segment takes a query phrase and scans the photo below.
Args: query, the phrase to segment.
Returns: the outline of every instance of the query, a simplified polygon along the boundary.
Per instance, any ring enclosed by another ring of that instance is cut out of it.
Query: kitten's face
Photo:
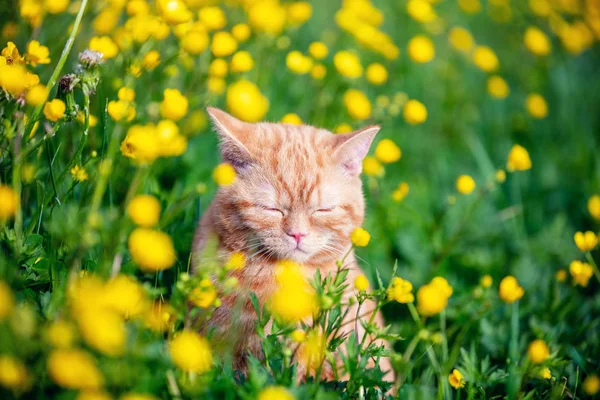
[[[334,135],[327,131],[311,127],[268,123],[254,124],[241,123],[219,110],[209,110],[221,135],[223,158],[236,167],[237,177],[233,185],[220,189],[220,198],[227,210],[231,223],[238,225],[246,236],[243,250],[249,257],[277,259],[291,259],[301,263],[333,261],[341,258],[350,244],[349,237],[353,229],[362,224],[364,213],[364,203],[359,175],[361,162],[377,129],[372,127],[372,132],[352,137],[348,135]]]

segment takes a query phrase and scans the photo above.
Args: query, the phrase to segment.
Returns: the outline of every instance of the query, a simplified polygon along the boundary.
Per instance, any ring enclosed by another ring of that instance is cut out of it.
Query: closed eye
[[[327,208],[321,208],[314,211],[313,214],[317,213],[322,214],[330,213],[331,212],[335,210],[335,207],[331,207]]]
[[[266,211],[275,215],[275,214],[279,214],[283,217],[284,216],[284,212],[280,209],[272,207],[261,205],[257,206],[260,208],[261,208]]]

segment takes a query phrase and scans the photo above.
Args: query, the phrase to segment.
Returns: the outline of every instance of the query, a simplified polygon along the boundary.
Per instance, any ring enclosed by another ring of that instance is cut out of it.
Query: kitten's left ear
[[[346,173],[352,176],[358,176],[362,171],[362,162],[367,154],[371,144],[380,127],[376,125],[366,127],[354,132],[346,134],[339,134],[334,137],[336,141],[334,155]]]
[[[253,158],[245,143],[248,142],[251,130],[251,124],[241,121],[225,112],[219,109],[212,107],[207,107],[207,111],[212,121],[219,138],[222,159],[232,165],[238,170],[251,163]]]

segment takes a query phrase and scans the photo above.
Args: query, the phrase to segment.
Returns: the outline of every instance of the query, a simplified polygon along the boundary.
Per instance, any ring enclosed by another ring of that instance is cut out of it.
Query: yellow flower
[[[582,388],[585,393],[591,396],[593,396],[600,392],[600,379],[597,375],[593,374],[588,376],[587,376],[582,385]]]
[[[560,269],[556,272],[555,277],[555,279],[559,282],[563,282],[565,281],[567,277],[567,273],[565,269]]]
[[[355,228],[352,233],[350,238],[354,246],[360,247],[364,247],[368,245],[371,237],[370,236],[369,232],[364,229],[360,227],[359,228]]]
[[[589,199],[587,204],[589,213],[594,219],[599,220],[600,220],[600,195],[592,195]],[[1,211],[0,213],[0,220],[1,218]]]
[[[536,15],[541,17],[545,17],[549,16],[552,11],[552,7],[549,2],[548,0],[529,0],[529,6],[532,12]]]
[[[354,287],[359,291],[365,291],[367,290],[369,286],[369,282],[365,275],[360,274],[362,275],[357,276],[354,281]]]
[[[410,39],[407,50],[409,55],[412,60],[418,63],[426,63],[432,60],[435,56],[435,48],[433,42],[427,36],[421,35],[417,35]]]
[[[284,27],[286,20],[286,10],[280,5],[278,1],[257,1],[248,10],[248,17],[250,25],[255,31],[267,33],[275,36],[280,34]]]
[[[58,14],[63,12],[66,11],[70,3],[70,0],[45,0],[44,4],[45,6],[46,11],[51,14]]]
[[[159,142],[153,126],[149,126],[133,125],[128,129],[127,134],[120,147],[121,152],[125,156],[133,159],[141,163],[148,163],[154,161],[160,154]]]
[[[408,100],[404,105],[403,112],[404,118],[407,123],[411,125],[417,125],[422,123],[426,121],[427,117],[427,110],[425,106],[420,102],[416,100]]]
[[[152,70],[158,66],[160,62],[160,54],[157,50],[152,50],[147,53],[144,56],[142,60],[142,64],[144,68],[148,70]]]
[[[47,87],[43,84],[37,84],[30,89],[27,93],[26,98],[26,103],[32,106],[36,106],[44,103],[49,95]]]
[[[19,25],[15,22],[10,21],[5,23],[0,34],[4,38],[9,40],[13,40],[17,35],[19,30]]]
[[[281,120],[282,123],[297,125],[301,125],[302,124],[302,120],[301,119],[297,114],[293,113],[289,113],[285,115],[284,115]]]
[[[209,76],[213,77],[217,77],[221,78],[226,76],[227,74],[228,69],[228,65],[226,60],[220,58],[216,58],[210,63],[208,71]]]
[[[276,318],[289,323],[298,322],[312,315],[317,311],[318,305],[317,298],[314,290],[302,275],[301,267],[293,262],[280,262],[277,266],[275,272],[276,279],[278,286],[268,302],[269,309]]]
[[[541,338],[533,341],[529,344],[527,352],[527,356],[529,360],[536,364],[542,363],[549,358],[550,354],[549,348],[545,342]]]
[[[495,75],[488,78],[487,85],[487,90],[490,95],[496,98],[500,99],[504,99],[509,95],[510,91],[509,87],[505,80],[501,76]]]
[[[318,370],[322,365],[325,359],[327,344],[327,336],[317,330],[313,330],[308,333],[304,342],[300,346],[298,350],[299,361],[309,370]]]
[[[378,144],[375,150],[375,155],[380,162],[385,163],[392,163],[397,161],[401,158],[402,154],[401,150],[392,140],[388,139],[382,139]]]
[[[250,27],[247,24],[241,23],[234,25],[231,31],[232,34],[236,40],[240,43],[244,42],[250,37],[251,33]]]
[[[365,94],[361,91],[357,89],[349,89],[344,93],[343,97],[343,101],[349,115],[353,118],[359,120],[363,120],[369,118],[371,115],[372,110],[372,106],[369,100]]]
[[[293,3],[288,4],[286,11],[287,11],[287,23],[294,25],[298,25],[303,23],[307,21],[312,15],[312,6],[310,3],[303,1],[291,2]]]
[[[327,57],[328,53],[328,47],[322,42],[320,42],[316,41],[318,42],[313,42],[309,45],[308,50],[310,55],[314,58],[318,60],[321,60]]]
[[[542,119],[546,117],[548,113],[548,107],[544,97],[537,93],[533,93],[528,95],[526,101],[526,106],[527,110],[531,116],[537,119]]]
[[[6,47],[2,49],[0,55],[5,58],[7,64],[20,64],[24,63],[24,57],[20,53],[13,41],[9,41],[6,46]]]
[[[348,133],[353,131],[351,130],[353,130],[351,125],[347,123],[340,123],[334,128],[333,132],[336,133]]]
[[[103,384],[103,378],[97,367],[94,359],[87,353],[81,350],[54,350],[50,355],[47,362],[47,366],[48,372],[52,380],[61,386],[70,389],[99,389]]]
[[[523,288],[519,286],[518,282],[515,277],[509,275],[501,280],[499,287],[499,295],[502,300],[507,303],[512,303],[522,298],[525,292]]]
[[[110,101],[108,104],[108,113],[114,121],[130,121],[135,118],[136,112],[134,104],[128,101],[124,100],[119,100],[117,101]]]
[[[244,268],[246,264],[246,258],[244,254],[240,252],[233,252],[230,256],[226,264],[225,265],[225,269],[228,270],[240,270]]]
[[[493,281],[492,277],[489,275],[485,275],[481,278],[480,282],[481,286],[485,288],[488,288],[492,286]]]
[[[300,51],[293,51],[288,53],[286,57],[286,65],[288,69],[297,74],[305,74],[311,71],[313,66],[313,62],[311,58],[303,55]]]
[[[123,354],[125,350],[126,334],[125,326],[121,317],[114,311],[96,306],[91,306],[91,308],[80,312],[76,319],[82,337],[88,345],[102,353],[111,356],[119,356]]]
[[[244,79],[242,79],[228,86],[226,101],[228,109],[235,117],[247,122],[257,122],[263,119],[269,108],[269,101],[260,91],[258,87],[253,83]]]
[[[228,163],[220,163],[213,171],[213,180],[220,186],[228,186],[234,183],[236,177],[236,173],[233,167]]]
[[[168,304],[159,300],[155,301],[153,305],[147,309],[144,315],[144,321],[147,327],[157,332],[163,332],[172,327],[175,321],[175,312],[172,307]]]
[[[62,100],[58,99],[53,99],[52,101],[48,102],[44,105],[43,112],[45,117],[50,121],[55,122],[63,118],[66,110],[66,105]]]
[[[499,66],[499,62],[497,57],[493,50],[486,46],[477,46],[474,51],[473,56],[473,61],[477,67],[484,71],[489,73],[493,72],[497,70]]]
[[[208,341],[197,333],[189,330],[185,330],[176,334],[169,344],[169,352],[174,364],[180,369],[187,372],[204,373],[211,369],[213,360],[212,352]]]
[[[374,85],[381,85],[385,83],[388,79],[388,73],[386,69],[382,64],[378,63],[372,63],[367,67],[366,72],[366,77],[369,82]]]
[[[408,13],[415,21],[425,23],[434,21],[437,17],[435,11],[431,5],[427,0],[409,0],[406,6]]]
[[[500,169],[498,169],[495,174],[495,180],[499,183],[504,183],[506,179],[506,173],[504,170]]]
[[[431,316],[440,312],[446,308],[449,296],[443,291],[439,285],[432,282],[428,284],[421,286],[417,292],[417,308],[420,313],[425,316]]]
[[[363,159],[362,170],[367,176],[382,177],[385,173],[384,167],[376,158],[371,156],[368,156]]]
[[[438,290],[447,297],[449,297],[453,294],[453,290],[446,279],[442,277],[438,276],[435,276],[430,283],[430,284],[438,288]]]
[[[259,394],[257,400],[296,400],[295,396],[291,394],[291,392],[285,388],[281,386],[270,386],[263,389]]]
[[[598,245],[598,238],[594,232],[590,231],[584,232],[575,232],[574,239],[575,243],[579,250],[583,252],[591,251],[593,249]]]
[[[41,45],[37,40],[31,40],[27,45],[27,52],[24,57],[27,59],[29,64],[33,67],[37,66],[39,64],[49,64],[51,61],[49,57],[49,51],[48,47]]]
[[[393,201],[398,202],[399,202],[403,201],[406,196],[408,195],[409,191],[409,185],[405,182],[401,182],[398,186],[392,193],[392,197]]]
[[[133,277],[124,274],[120,274],[107,282],[104,289],[107,300],[107,307],[118,313],[124,318],[128,319],[140,316],[144,313],[148,305],[145,291],[141,284]]]
[[[75,165],[75,166],[71,168],[70,172],[74,181],[78,182],[82,182],[88,179],[88,175],[85,169],[79,165]]]
[[[142,270],[149,271],[158,271],[167,269],[173,266],[176,260],[175,250],[171,238],[165,233],[160,231],[142,228],[136,228],[130,235],[128,243],[129,251],[133,260]]]
[[[297,343],[301,343],[305,341],[306,337],[306,333],[302,330],[300,329],[296,329],[290,334],[290,338],[295,342]]]
[[[182,24],[191,20],[192,18],[192,14],[187,7],[184,1],[180,0],[157,0],[156,3],[157,9],[166,22],[170,25],[175,25]]]
[[[550,41],[546,35],[543,31],[536,27],[528,27],[525,32],[524,39],[525,44],[529,51],[534,54],[540,56],[544,56],[549,54],[551,50],[551,45]]]
[[[117,26],[120,17],[121,11],[116,11],[112,8],[108,8],[101,11],[92,22],[92,26],[95,32],[99,34],[104,35],[111,33]]]
[[[455,49],[464,53],[470,52],[475,44],[474,40],[472,36],[469,31],[464,28],[460,27],[453,27],[449,32],[449,40],[451,44]]]
[[[349,78],[357,78],[363,75],[363,68],[357,55],[345,50],[337,52],[334,56],[334,65],[337,71],[342,75]]]
[[[10,65],[0,65],[0,87],[4,88],[8,92],[15,97],[21,94],[25,90],[27,89],[28,83],[28,74],[30,74],[24,66],[20,64],[14,63]]]
[[[134,197],[127,207],[127,213],[134,223],[142,227],[147,228],[157,225],[160,217],[161,207],[160,202],[154,196],[141,194]]]
[[[228,56],[232,54],[236,51],[238,46],[237,42],[231,33],[225,31],[221,31],[214,34],[211,45],[211,51],[215,57],[223,57]]]
[[[578,260],[575,260],[570,263],[569,267],[569,271],[574,280],[575,284],[579,285],[583,287],[587,287],[590,279],[593,273],[593,270],[590,264],[582,262]]]
[[[201,8],[198,12],[198,18],[201,23],[209,30],[216,30],[223,29],[227,25],[227,21],[226,16],[222,9],[217,6],[210,6]]]
[[[85,390],[79,392],[76,398],[76,400],[112,400],[112,397],[107,393],[102,391],[92,390]],[[123,398],[122,396],[120,400],[124,399]]]
[[[239,51],[234,54],[231,60],[231,71],[235,73],[246,72],[251,70],[254,66],[254,61],[251,55],[248,51],[242,50],[244,51]]]
[[[459,0],[458,2],[460,7],[465,13],[470,14],[474,14],[478,13],[481,9],[481,5],[480,0]]]
[[[21,361],[9,355],[0,355],[0,385],[13,390],[26,389],[29,385],[29,375],[25,366]]]
[[[0,184],[0,222],[7,219],[11,217],[15,214],[19,204],[19,199],[17,194],[9,185]]]
[[[198,286],[194,288],[190,294],[189,299],[195,306],[202,308],[207,308],[213,305],[217,297],[217,291],[210,279],[204,278],[199,282]]]
[[[159,400],[158,398],[150,394],[146,394],[136,393],[131,392],[120,396],[119,400]]]
[[[174,121],[178,121],[186,115],[188,110],[188,100],[179,90],[166,88],[163,93],[163,100],[160,104],[160,113],[163,118],[169,119]]]
[[[544,379],[550,379],[552,378],[552,374],[549,368],[545,368],[540,371],[540,377],[542,377]]]
[[[466,384],[466,383],[461,372],[457,369],[453,369],[452,373],[449,375],[448,380],[451,386],[455,389],[463,388]]]
[[[399,277],[395,277],[392,282],[390,286],[387,290],[387,297],[389,301],[393,300],[399,303],[405,304],[414,302],[414,296],[412,292],[413,288],[412,283]]]
[[[89,49],[102,53],[103,59],[110,59],[115,57],[118,53],[119,49],[116,43],[108,36],[97,36],[91,38],[88,47]]]
[[[210,93],[214,93],[215,94],[220,95],[224,93],[226,87],[226,83],[224,79],[216,77],[209,77],[207,81],[207,88]]]
[[[462,175],[460,176],[459,176],[456,182],[456,187],[459,193],[467,195],[471,193],[472,193],[476,186],[476,184],[474,180],[471,176],[467,175]]]
[[[75,340],[76,333],[75,328],[73,324],[64,320],[58,320],[54,322],[47,328],[46,335],[49,342],[53,347],[60,348],[67,348],[72,347]]]
[[[507,165],[507,170],[511,172],[516,171],[523,171],[531,169],[532,163],[528,151],[523,147],[519,145],[515,144],[511,149],[508,156]]]

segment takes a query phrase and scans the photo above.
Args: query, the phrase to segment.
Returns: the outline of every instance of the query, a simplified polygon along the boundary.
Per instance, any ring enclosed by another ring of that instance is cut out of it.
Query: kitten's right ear
[[[241,121],[227,113],[217,108],[211,107],[207,107],[207,112],[219,137],[222,160],[229,163],[237,170],[242,168],[252,162],[252,156],[248,148],[244,145],[251,131],[251,124]]]

